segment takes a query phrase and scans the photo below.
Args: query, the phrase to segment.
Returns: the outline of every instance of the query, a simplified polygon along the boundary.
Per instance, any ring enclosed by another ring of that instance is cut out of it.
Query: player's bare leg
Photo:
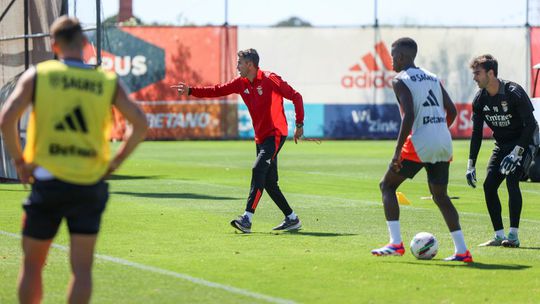
[[[449,229],[455,246],[455,254],[445,259],[445,261],[473,262],[472,256],[466,246],[462,230],[461,229],[459,221],[459,215],[456,209],[452,203],[447,193],[447,184],[435,184],[429,183],[429,187],[434,201],[437,205],[442,214]]]
[[[400,211],[396,195],[396,191],[400,185],[404,182],[406,178],[389,169],[384,176],[379,185],[382,195],[382,199],[386,218],[390,236],[390,242],[385,246],[371,251],[372,254],[378,256],[399,255],[403,255],[405,251],[401,237],[399,222]]]
[[[42,272],[52,240],[40,240],[25,236],[22,237],[23,258],[23,262],[20,270],[18,288],[18,294],[20,303],[40,303],[43,295]]]
[[[71,234],[70,239],[70,263],[71,261],[72,274],[68,289],[68,303],[89,303],[92,290],[92,268],[94,251],[97,235]]]

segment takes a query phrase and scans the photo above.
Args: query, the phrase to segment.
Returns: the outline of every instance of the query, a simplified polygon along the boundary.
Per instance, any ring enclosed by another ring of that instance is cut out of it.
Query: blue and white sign
[[[400,129],[401,119],[398,106],[394,104],[375,105],[361,104],[353,105],[325,105],[325,113],[324,134],[326,138],[349,139],[353,139],[368,138],[373,139],[396,138]]]
[[[304,121],[304,137],[311,138],[324,136],[324,106],[320,104],[304,104],[304,112],[305,116]],[[239,137],[243,139],[250,138],[254,138],[254,132],[251,118],[247,106],[243,103],[239,103],[238,108],[238,129]],[[294,104],[285,101],[284,106],[285,113],[287,120],[289,137],[294,136],[295,120],[295,115]]]

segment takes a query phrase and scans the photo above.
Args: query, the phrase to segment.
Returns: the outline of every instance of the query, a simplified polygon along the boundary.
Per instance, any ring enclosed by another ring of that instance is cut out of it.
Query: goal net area
[[[31,66],[45,60],[54,58],[50,45],[49,28],[53,21],[61,15],[67,14],[73,16],[77,16],[78,12],[85,12],[85,19],[83,23],[83,28],[95,31],[95,24],[98,1],[55,0],[41,1],[13,0],[0,0],[0,107],[3,107],[6,100],[13,90],[20,75]],[[4,182],[17,179],[16,171],[6,150],[3,139],[0,134],[0,181]],[[28,114],[22,117],[19,123],[20,134],[22,143],[24,144],[26,135],[26,125]]]

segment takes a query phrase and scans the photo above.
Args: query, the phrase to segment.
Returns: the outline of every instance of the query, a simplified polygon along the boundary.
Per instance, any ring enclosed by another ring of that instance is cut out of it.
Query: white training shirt
[[[409,139],[419,160],[424,163],[433,163],[452,160],[452,139],[446,121],[446,112],[444,108],[442,90],[440,82],[436,75],[422,68],[412,67],[399,73],[396,78],[402,80],[404,84],[408,87],[411,93],[414,107],[414,114],[415,118]]]

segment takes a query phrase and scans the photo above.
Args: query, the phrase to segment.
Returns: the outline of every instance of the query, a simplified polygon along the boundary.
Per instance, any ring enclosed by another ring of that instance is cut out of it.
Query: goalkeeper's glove
[[[508,175],[511,173],[513,173],[520,164],[524,150],[525,149],[520,146],[515,146],[511,153],[506,156],[505,156],[500,165],[499,171],[500,169],[501,174]]]
[[[469,159],[468,162],[467,170],[466,175],[467,182],[472,188],[476,188],[477,179],[476,178],[476,170],[474,165],[474,161],[471,159]]]

